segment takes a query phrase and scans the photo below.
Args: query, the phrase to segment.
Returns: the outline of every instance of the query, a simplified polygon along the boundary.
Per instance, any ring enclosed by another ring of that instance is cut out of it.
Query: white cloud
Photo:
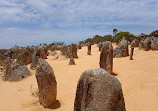
[[[87,21],[91,18],[93,23],[93,21],[102,22],[108,22],[111,20],[120,21],[120,19],[126,20],[127,23],[129,21],[128,20],[136,22],[134,19],[141,19],[142,23],[147,21],[152,22],[154,19],[154,22],[157,21],[158,15],[158,5],[158,1],[156,0],[103,0],[102,1],[98,0],[24,0],[23,2],[19,2],[22,0],[0,0],[1,8],[0,7],[1,16],[0,14],[2,20],[6,20],[21,21],[19,20],[25,21],[30,20],[34,18],[39,20],[44,18],[48,21],[59,19],[63,21],[79,21],[83,19]],[[140,20],[138,23],[139,24]]]
[[[3,35],[3,39],[5,37],[13,36],[10,38],[15,38],[18,40],[24,40],[29,38],[31,44],[31,40],[34,41],[36,40],[32,38],[39,38],[42,42],[42,37],[45,36],[50,39],[51,35],[57,37],[53,39],[58,39],[70,40],[74,37],[77,37],[79,39],[83,39],[83,36],[88,37],[97,34],[104,34],[111,33],[112,28],[118,27],[120,31],[121,30],[131,31],[136,34],[143,32],[147,33],[158,28],[158,0],[0,0],[0,25],[1,23],[0,35]],[[24,29],[18,26],[18,24],[24,24],[28,24],[37,25],[35,29],[30,29],[30,27],[23,25]],[[7,26],[10,22],[15,24],[13,26]],[[20,36],[24,38],[19,39]],[[10,30],[7,32],[8,28]]]

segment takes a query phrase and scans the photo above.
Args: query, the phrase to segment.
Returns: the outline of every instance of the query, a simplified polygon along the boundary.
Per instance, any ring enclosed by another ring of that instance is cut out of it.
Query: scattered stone
[[[38,46],[35,51],[33,55],[33,58],[31,63],[30,68],[34,70],[34,68],[35,70],[38,63],[39,58],[46,59],[48,54],[47,51],[47,50],[46,46]]]
[[[53,45],[51,49],[51,51],[60,50],[63,48],[63,45]]]
[[[74,58],[78,58],[77,51],[77,45],[73,43],[72,42],[71,48],[72,48],[71,52],[72,50],[72,57]]]
[[[91,55],[91,43],[89,41],[88,46],[88,50],[87,55]]]
[[[106,71],[104,69],[100,68],[101,69],[91,70],[85,71],[81,76],[78,83],[77,88],[75,101],[74,106],[74,111],[126,111],[125,106],[124,98],[123,95],[122,88],[121,84],[117,78],[111,75]]]
[[[139,40],[138,39],[134,39],[131,43],[131,47],[138,47],[139,45]]]
[[[149,36],[148,38],[141,40],[139,44],[139,49],[141,50],[148,51],[152,48],[150,46],[151,42]]]
[[[142,39],[139,43],[139,50],[143,50],[144,48],[144,39]]]
[[[11,64],[12,62],[10,57],[8,57],[6,61],[4,75],[2,76],[2,80],[7,81],[9,80],[11,73]]]
[[[17,59],[17,63],[21,65],[27,65],[31,63],[32,61],[32,56],[30,52],[26,50],[26,51],[23,52]]]
[[[51,66],[44,60],[40,58],[38,62],[38,65],[36,71],[36,77],[38,85],[39,95],[39,101],[42,106],[46,108],[52,107],[52,105],[56,103],[57,89],[57,83],[55,77],[54,72]]]
[[[30,67],[31,69],[35,70],[38,63],[39,57],[40,59],[40,55],[36,50],[33,55],[33,57]]]
[[[21,78],[26,78],[26,77],[31,75],[31,73],[28,69],[26,65],[21,66],[17,63],[11,60],[11,58],[7,58],[7,62],[6,63],[8,64],[5,65],[5,69],[3,77],[4,82],[5,81],[11,81],[9,82],[14,81],[19,81],[23,79]]]
[[[139,45],[139,49],[142,50],[146,51],[153,50],[158,50],[158,37],[150,36],[152,37],[147,37],[147,38],[140,41]]]
[[[69,46],[63,46],[61,50],[62,55],[63,55],[68,58],[71,58],[72,56],[71,45],[67,45]]]
[[[119,42],[118,47],[115,48],[113,53],[113,57],[124,57],[129,56],[128,45],[128,41],[124,39],[126,38],[121,38],[123,39]]]
[[[69,65],[75,65],[75,62],[73,58],[70,58]]]
[[[39,56],[43,59],[46,59],[48,55],[47,48],[47,46],[43,45],[42,46],[38,46],[36,49],[36,51],[41,55]]]
[[[20,55],[22,50],[17,46],[16,46],[10,49],[10,55],[11,59],[15,59]]]
[[[111,42],[107,41],[108,42],[105,42],[102,48],[100,56],[100,68],[103,68],[104,69],[111,74],[113,73],[113,47]]]
[[[151,45],[150,43],[151,50],[158,50],[158,37],[151,37]]]

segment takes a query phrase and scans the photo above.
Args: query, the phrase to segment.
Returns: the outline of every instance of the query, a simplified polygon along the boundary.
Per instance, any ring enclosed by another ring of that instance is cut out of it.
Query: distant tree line
[[[124,38],[130,42],[132,42],[135,38],[139,40],[140,41],[143,39],[145,39],[150,36],[153,36],[158,37],[158,30],[151,32],[148,36],[148,34],[141,33],[141,34],[137,36],[129,32],[118,31],[118,29],[113,29],[113,34],[103,36],[97,35],[95,35],[95,36],[91,38],[87,38],[86,40],[81,41],[80,40],[78,44],[84,44],[90,42],[92,44],[97,44],[102,41],[110,41],[114,43],[118,43],[120,40],[121,39],[124,37],[126,37]],[[65,45],[65,43],[63,42],[54,42],[50,44],[49,43],[48,48],[50,48],[54,45]]]
[[[101,35],[95,35],[95,36],[91,38],[87,38],[87,39],[83,41],[79,41],[79,44],[86,43],[91,42],[89,43],[95,44],[95,43],[97,44],[101,41],[110,41],[116,43],[118,43],[120,40],[121,39],[124,37],[126,37],[124,38],[130,42],[132,42],[135,38],[139,40],[139,41],[143,39],[145,39],[150,36],[153,36],[158,37],[158,30],[151,32],[149,35],[142,33],[138,36],[135,35],[129,32],[122,32],[121,30],[119,33],[117,29],[113,29],[113,36],[111,35],[99,36]]]

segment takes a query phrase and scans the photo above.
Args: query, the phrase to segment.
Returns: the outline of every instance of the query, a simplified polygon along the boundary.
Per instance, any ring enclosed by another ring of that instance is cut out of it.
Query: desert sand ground
[[[54,70],[56,78],[57,84],[57,98],[61,104],[60,108],[56,109],[46,109],[39,105],[38,98],[32,97],[30,89],[31,85],[33,85],[34,90],[37,86],[35,75],[35,71],[31,69],[32,75],[18,82],[5,82],[0,79],[0,111],[57,111],[73,111],[74,100],[76,91],[77,83],[81,74],[86,70],[95,69],[99,68],[99,59],[100,53],[96,45],[92,45],[92,55],[90,56],[87,55],[87,47],[83,47],[82,49],[78,50],[78,54],[79,58],[75,59],[76,65],[72,66],[68,66],[69,60],[62,56],[59,56],[59,59],[53,60],[53,56],[49,56],[47,60]],[[119,79],[122,85],[125,101],[127,111],[158,111],[158,104],[157,106],[158,100],[158,51],[141,51],[135,48],[134,53],[134,60],[130,61],[129,57],[119,58],[114,58],[114,73],[118,74],[116,77]]]

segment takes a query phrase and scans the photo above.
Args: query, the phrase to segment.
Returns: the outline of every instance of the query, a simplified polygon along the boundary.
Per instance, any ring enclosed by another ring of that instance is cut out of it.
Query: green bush
[[[147,35],[143,33],[141,33],[137,38],[140,42],[142,39],[146,39],[149,35]]]
[[[84,44],[86,42],[82,41],[79,41],[79,44]]]
[[[49,51],[51,49],[53,45],[64,45],[64,42],[54,42],[50,44],[49,43],[48,47]]]
[[[132,41],[137,37],[132,34],[128,32],[120,32],[118,33],[117,34],[113,39],[113,42],[118,43],[120,40],[121,39],[124,37],[125,37],[125,39],[131,42]]]
[[[102,41],[111,41],[112,43],[113,40],[112,35],[104,35],[106,36],[102,37]]]
[[[97,44],[102,40],[102,36],[96,35],[93,37],[93,42]]]
[[[54,44],[55,46],[55,43],[52,43],[48,45],[48,49],[50,50],[51,49]]]
[[[151,31],[150,36],[153,36],[158,37],[158,30],[152,32]]]
[[[85,43],[91,42],[89,43],[94,44],[94,40],[92,38],[87,38],[85,41]]]

